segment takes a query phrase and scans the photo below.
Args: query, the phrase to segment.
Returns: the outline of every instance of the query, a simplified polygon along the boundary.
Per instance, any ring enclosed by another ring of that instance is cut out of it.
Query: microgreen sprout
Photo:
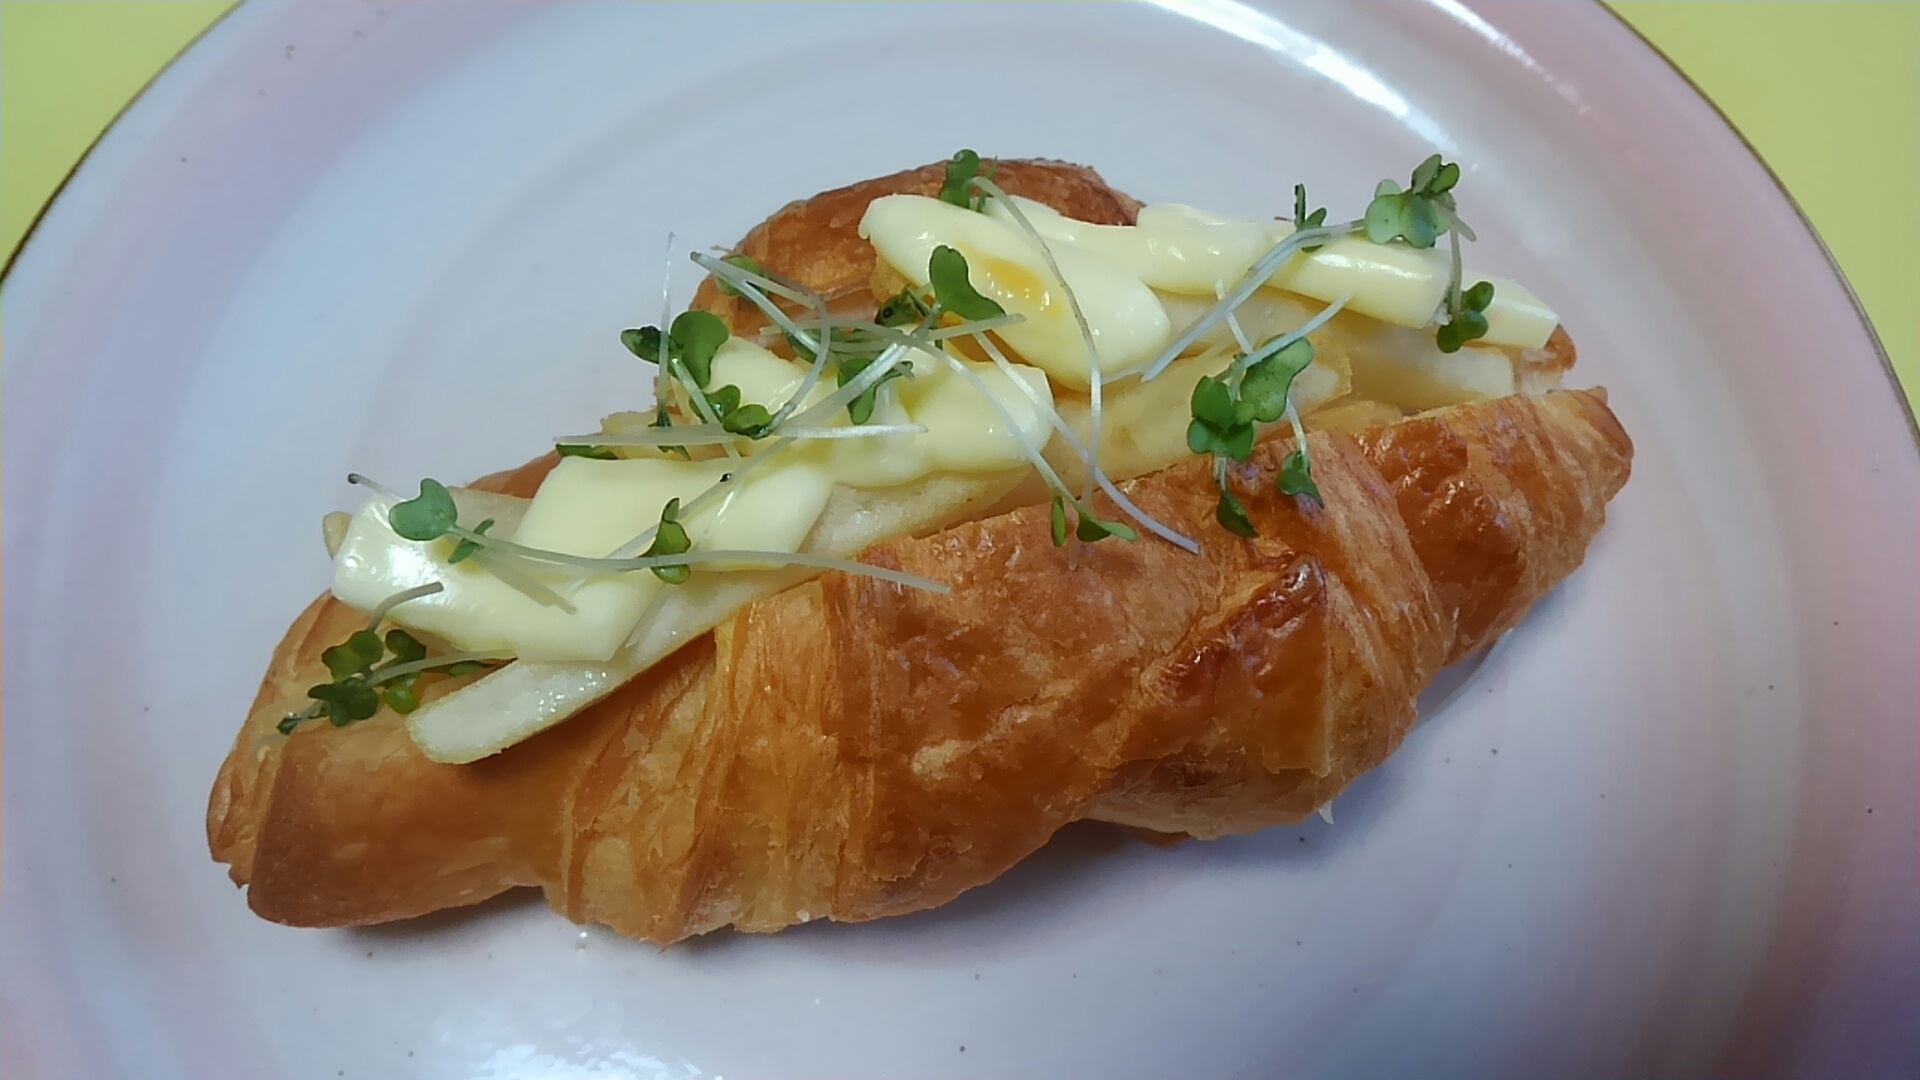
[[[755,259],[743,253],[736,253],[724,257],[721,261],[751,274],[764,275],[764,268]],[[715,276],[716,287],[724,296],[737,297],[741,295],[741,290],[726,278]]]
[[[819,336],[805,332],[771,298],[770,294],[813,306],[824,328],[830,321],[828,305],[820,293],[785,279],[777,279],[762,269],[745,267],[736,262],[710,258],[695,251],[690,257],[760,309],[788,338],[798,355],[805,355],[810,361],[809,371],[795,391],[760,427],[762,434],[780,426],[796,411],[822,376],[836,346],[830,330],[823,330]],[[733,449],[728,445],[728,454],[733,457]]]
[[[683,525],[679,522],[680,500],[673,497],[663,507],[652,544],[643,555],[650,557],[684,554],[692,548],[691,540]],[[691,574],[690,566],[680,565],[651,567],[655,576],[667,584],[681,584],[688,580]]]
[[[938,195],[939,199],[950,204],[977,211],[982,209],[985,197],[970,190],[970,186],[976,178],[981,176],[981,157],[972,149],[960,149],[946,164],[944,181]],[[990,161],[984,176],[990,182],[996,174],[999,162],[995,159]]]
[[[929,308],[912,289],[904,289],[880,305],[873,321],[881,327],[895,328],[917,324],[929,314]]]
[[[1481,281],[1462,292],[1455,292],[1449,296],[1449,319],[1436,330],[1436,343],[1442,352],[1450,353],[1457,352],[1466,342],[1484,337],[1489,328],[1485,312],[1495,296],[1492,282]]]
[[[929,260],[928,279],[939,307],[966,319],[984,319],[1005,315],[1005,310],[999,303],[977,292],[970,281],[967,260],[961,252],[947,245],[938,245],[932,252]]]
[[[459,540],[471,541],[477,549],[467,554],[476,564],[541,604],[558,607],[571,615],[576,610],[571,602],[537,579],[513,566],[503,558],[494,557],[497,553],[521,551],[521,546],[458,526],[457,508],[445,486],[430,478],[421,481],[421,494],[413,500],[400,501],[397,494],[377,482],[357,473],[349,473],[349,483],[367,487],[396,502],[388,511],[388,524],[402,538],[423,542],[450,535]],[[395,513],[402,515],[400,525],[394,522]]]
[[[454,527],[457,521],[458,512],[448,489],[437,480],[427,478],[420,481],[420,494],[414,498],[396,503],[388,511],[388,523],[396,533],[405,539],[422,542],[438,539]]]
[[[969,383],[992,407],[1006,430],[1019,444],[1024,455],[1039,473],[1056,499],[1064,502],[1059,513],[1064,514],[1066,505],[1071,505],[1077,520],[1075,535],[1089,543],[1112,535],[1131,542],[1138,539],[1137,532],[1123,523],[1101,519],[1092,512],[1087,500],[1076,498],[1037,446],[1022,433],[1022,427],[982,380],[958,358],[942,351],[939,355],[953,372]],[[1056,531],[1056,546],[1065,545],[1065,525]]]
[[[1246,537],[1256,533],[1243,505],[1229,487],[1226,461],[1246,461],[1252,454],[1259,424],[1295,416],[1289,396],[1293,382],[1311,363],[1315,352],[1303,329],[1272,337],[1257,348],[1242,352],[1221,376],[1201,376],[1190,397],[1191,418],[1186,439],[1191,451],[1213,455],[1215,480],[1221,494],[1215,518],[1230,531]],[[1311,486],[1310,467],[1304,452],[1304,437],[1296,425],[1296,435],[1300,437],[1299,460],[1291,474],[1283,467],[1279,484],[1282,492],[1293,494],[1287,487]],[[1229,326],[1245,346],[1237,320],[1229,316]]]
[[[1351,234],[1363,226],[1363,222],[1357,220],[1320,228],[1298,229],[1276,243],[1253,264],[1237,284],[1163,349],[1159,355],[1142,370],[1141,379],[1148,382],[1160,374],[1205,334],[1222,321],[1265,283],[1286,260],[1310,247]]]
[[[607,446],[572,442],[556,443],[555,450],[560,457],[578,457],[602,460],[613,460],[617,457]]]
[[[881,378],[847,403],[848,418],[854,425],[863,425],[869,422],[877,402],[878,391],[886,381],[908,374],[904,369],[896,367],[887,371]],[[838,365],[836,379],[842,388],[861,375],[874,361],[874,357],[849,357]]]
[[[454,547],[448,558],[449,565],[456,564],[465,560],[478,550],[481,542],[473,539],[461,538]],[[495,518],[486,518],[475,526],[473,531],[476,535],[484,537],[488,531],[495,523]]]
[[[337,728],[374,716],[383,703],[397,713],[410,714],[418,705],[416,682],[422,673],[435,670],[456,675],[482,666],[476,659],[504,659],[493,654],[460,654],[429,658],[427,646],[402,628],[389,629],[383,637],[377,627],[389,611],[400,603],[442,591],[444,586],[437,582],[396,593],[376,607],[366,627],[352,632],[344,642],[324,649],[320,657],[332,679],[307,689],[312,704],[304,710],[285,715],[276,726],[286,736],[306,720],[324,716]]]
[[[1435,153],[1413,170],[1408,188],[1403,190],[1391,179],[1380,181],[1364,216],[1366,234],[1373,243],[1384,244],[1400,238],[1415,249],[1426,249],[1458,219],[1453,217],[1455,201],[1451,191],[1460,178],[1461,172],[1457,164],[1442,161],[1441,156]]]
[[[1323,228],[1328,210],[1323,207],[1309,213],[1306,188],[1304,184],[1296,184],[1294,190],[1294,214],[1293,221],[1296,231]],[[1302,252],[1312,252],[1317,250],[1323,245],[1313,244],[1301,247]]]
[[[1045,397],[1016,374],[1011,362],[991,337],[983,332],[975,332],[972,336],[979,346],[1010,381],[1021,389],[1033,406],[1043,414],[1069,450],[1091,474],[1096,484],[1122,511],[1148,531],[1191,553],[1199,553],[1199,544],[1154,518],[1135,504],[1100,467],[1088,447]],[[1066,526],[1062,523],[1060,544],[1064,544]]]
[[[1283,494],[1294,496],[1306,495],[1317,505],[1324,505],[1324,501],[1312,475],[1304,441],[1304,435],[1300,435],[1301,443],[1283,459],[1277,481],[1278,490]]]
[[[1089,412],[1088,469],[1081,495],[1083,501],[1090,501],[1098,477],[1097,454],[1103,442],[1102,416],[1104,375],[1092,330],[1076,295],[1061,269],[1051,249],[1015,200],[989,178],[976,179],[973,184],[986,195],[997,201],[1038,251],[1054,279],[1058,281],[1084,345],[1088,367]]]

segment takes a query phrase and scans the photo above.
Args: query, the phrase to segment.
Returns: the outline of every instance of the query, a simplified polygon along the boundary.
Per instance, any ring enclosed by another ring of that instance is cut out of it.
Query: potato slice
[[[1405,416],[1404,410],[1390,403],[1354,396],[1349,396],[1332,402],[1303,417],[1304,424],[1310,430],[1332,430],[1355,434],[1395,422]]]
[[[596,665],[516,661],[425,705],[408,718],[409,734],[429,759],[444,763],[466,763],[491,755],[560,722],[617,687],[754,600],[779,593],[821,573],[805,566],[780,569],[695,575],[687,584],[664,590],[635,633],[609,663]],[[924,535],[973,518],[1015,486],[1028,469],[976,475],[936,474],[896,488],[868,489],[837,486],[801,550],[848,559],[880,540],[903,535]]]

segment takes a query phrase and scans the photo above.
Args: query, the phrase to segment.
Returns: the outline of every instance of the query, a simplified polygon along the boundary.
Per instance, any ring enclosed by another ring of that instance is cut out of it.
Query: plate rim
[[[1764,156],[1712,97],[1665,51],[1604,0],[1589,0],[1589,4],[1624,29],[1697,99],[1706,105],[1721,126],[1734,136],[1752,163],[1757,166],[1812,240],[1851,306],[1856,324],[1877,360],[1885,383],[1900,408],[1915,463],[1920,466],[1920,416],[1894,368],[1889,353],[1850,280],[1805,209]],[[152,88],[186,57],[254,0],[236,0],[182,46],[136,90],[89,143],[35,212],[27,227],[0,266],[0,291],[4,289],[47,216],[104,141],[113,136],[129,113],[147,97]],[[1257,6],[1269,6],[1274,0],[1251,0]],[[1445,7],[1434,0],[1421,0],[1430,6]]]

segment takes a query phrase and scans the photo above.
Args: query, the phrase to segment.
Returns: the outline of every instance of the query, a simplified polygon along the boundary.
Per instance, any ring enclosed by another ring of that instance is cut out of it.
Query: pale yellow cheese
[[[950,246],[966,257],[973,288],[1026,320],[1000,330],[1000,336],[1026,361],[1041,368],[1064,385],[1085,388],[1091,380],[1085,341],[1065,293],[1032,240],[997,219],[921,195],[889,195],[873,200],[859,224],[860,235],[870,240],[881,258],[918,288],[929,285],[929,261],[937,246]],[[1150,287],[1111,260],[1063,245],[1052,252],[1087,321],[1103,375],[1129,370],[1149,361],[1171,336],[1172,325]]]
[[[560,594],[575,610],[540,602],[484,569],[476,559],[450,565],[451,540],[417,543],[397,536],[386,523],[387,499],[375,497],[357,514],[335,560],[334,594],[353,606],[368,610],[395,592],[437,580],[443,592],[396,608],[394,621],[470,649],[505,650],[525,659],[592,662],[611,658],[664,584],[648,571],[613,571],[579,579],[568,572],[533,570],[528,563],[515,564]],[[549,475],[512,531],[498,525],[488,534],[529,547],[592,558],[605,557],[658,522],[662,508],[673,497],[687,503],[712,487],[731,466],[724,460],[693,462],[656,459],[602,460],[564,458]],[[696,550],[796,551],[824,507],[833,484],[829,472],[800,461],[769,462],[746,475],[728,495],[682,519]],[[745,562],[696,567],[696,573],[755,565]],[[462,521],[480,520],[463,512]]]
[[[996,366],[961,360],[962,364],[983,384],[1001,408],[995,408],[972,382],[948,371],[938,378],[924,378],[902,390],[903,401],[914,421],[928,427],[927,433],[916,437],[931,469],[970,473],[998,471],[1020,467],[1029,460],[1023,446],[1044,447],[1050,434],[1047,412],[1054,402],[1046,374],[1035,367],[1011,364],[1011,370],[1025,388]],[[1010,431],[1001,411],[1015,423]]]
[[[388,498],[375,496],[358,511],[335,560],[334,595],[350,605],[367,611],[399,591],[435,581],[444,585],[440,593],[401,605],[390,614],[395,623],[442,638],[461,649],[507,652],[522,656],[574,660],[602,660],[610,656],[633,626],[650,595],[614,578],[598,579],[570,588],[548,578],[576,609],[571,614],[561,607],[543,604],[494,576],[473,559],[449,565],[452,541],[413,542],[397,536],[387,524]],[[514,536],[515,532],[497,524],[489,535]]]
[[[1287,222],[1228,217],[1178,203],[1151,204],[1140,209],[1136,225],[1100,225],[1069,219],[1041,203],[1016,197],[1015,202],[1055,253],[1076,249],[1120,266],[1159,292],[1212,298],[1236,285],[1259,258],[1294,230]],[[1443,245],[1419,251],[1399,242],[1377,246],[1363,237],[1350,235],[1287,259],[1265,284],[1328,303],[1345,298],[1348,309],[1397,325],[1419,328],[1431,325],[1440,310],[1450,275],[1450,256]],[[1542,346],[1558,323],[1558,316],[1529,291],[1504,278],[1485,278],[1495,285],[1495,299],[1486,312],[1490,328],[1482,343],[1526,349]],[[1008,210],[994,202],[986,211],[1001,221],[1012,220]],[[1168,308],[1176,329],[1190,324]],[[1462,286],[1482,279],[1469,272]]]

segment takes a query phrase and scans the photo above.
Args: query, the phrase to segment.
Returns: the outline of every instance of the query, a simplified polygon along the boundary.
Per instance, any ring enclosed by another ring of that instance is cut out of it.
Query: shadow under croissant
[[[824,919],[786,929],[778,935],[784,945],[864,959],[919,963],[947,954],[984,960],[983,948],[999,957],[1035,949],[1057,928],[1107,920],[1169,890],[1191,872],[1283,864],[1307,867],[1335,858],[1389,811],[1401,787],[1398,754],[1354,780],[1338,797],[1336,825],[1312,815],[1299,823],[1211,841],[1145,836],[1139,830],[1097,821],[1076,821],[1059,830],[1045,846],[998,877],[937,908],[863,923],[839,923]],[[449,909],[406,920],[347,930],[370,944],[396,945],[421,938],[448,939],[482,934],[479,926],[543,903],[539,891],[520,887],[469,907]],[[1490,646],[1441,671],[1419,698],[1417,728],[1437,723],[1484,663]],[[675,944],[668,950],[689,961],[729,954],[767,938],[727,928]],[[594,929],[595,938],[617,943],[616,936]]]

